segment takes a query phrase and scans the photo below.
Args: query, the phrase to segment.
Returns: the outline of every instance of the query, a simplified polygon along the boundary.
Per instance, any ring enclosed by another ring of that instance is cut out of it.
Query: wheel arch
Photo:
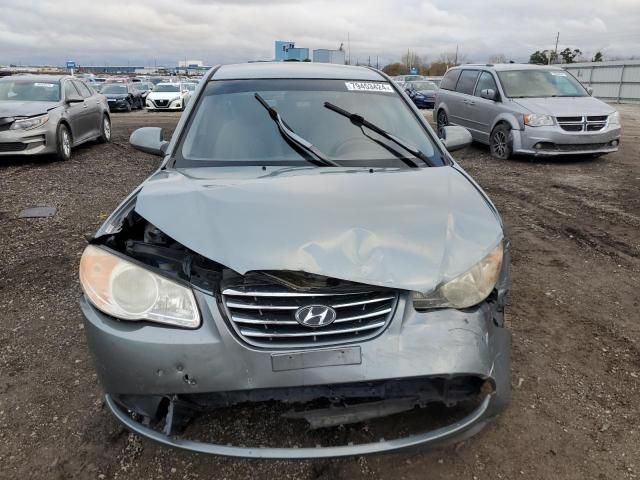
[[[507,114],[500,114],[495,118],[491,128],[491,133],[499,124],[504,124],[513,130],[522,130],[519,122],[515,116]]]

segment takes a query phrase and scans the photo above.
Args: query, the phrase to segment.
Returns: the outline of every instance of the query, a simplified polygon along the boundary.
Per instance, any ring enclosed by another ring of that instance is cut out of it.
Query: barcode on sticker
[[[386,83],[374,82],[345,82],[346,90],[353,91],[381,92],[388,93],[393,93],[393,90],[392,86]]]

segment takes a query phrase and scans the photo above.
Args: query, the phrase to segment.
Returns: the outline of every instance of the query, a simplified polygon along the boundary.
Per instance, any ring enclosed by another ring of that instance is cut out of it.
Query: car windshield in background
[[[497,72],[499,77],[504,91],[507,97],[516,98],[565,97],[584,97],[589,95],[579,82],[570,74],[561,70],[537,70],[510,70]]]
[[[432,82],[428,81],[414,81],[409,83],[415,90],[423,91],[421,90],[437,90],[437,86]]]
[[[110,84],[108,84],[103,87],[102,86],[101,93],[104,94],[124,94],[128,93],[128,90],[126,86],[122,85]]]
[[[444,161],[432,142],[426,130],[405,102],[387,82],[353,82],[340,80],[291,79],[265,80],[234,80],[209,82],[177,150],[176,167],[210,166],[223,164],[270,165],[304,164],[308,162],[283,136],[269,112],[256,98],[256,93],[278,112],[288,128],[310,143],[326,157],[342,166],[390,166],[405,167],[407,157],[422,167],[427,165],[393,142],[326,107],[327,102],[347,111],[361,116],[420,151],[435,165],[443,165]]]
[[[0,101],[32,101],[55,102],[60,101],[60,86],[59,82],[54,82],[27,80],[5,80],[0,82]]]
[[[153,89],[154,92],[180,92],[180,88],[179,85],[175,84],[157,84]]]
[[[197,84],[188,83],[186,84],[184,84],[184,86],[187,90],[191,91],[195,91],[196,85]]]

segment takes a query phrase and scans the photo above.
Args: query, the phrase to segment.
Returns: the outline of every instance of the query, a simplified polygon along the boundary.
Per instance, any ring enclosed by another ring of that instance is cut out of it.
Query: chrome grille
[[[384,330],[391,318],[397,302],[397,293],[392,290],[375,290],[347,292],[326,290],[315,292],[300,292],[280,287],[228,289],[223,289],[222,296],[226,312],[231,325],[235,331],[243,340],[252,345],[264,347],[297,347],[331,345],[370,339]],[[314,328],[301,325],[295,318],[296,311],[302,307],[311,305],[323,305],[333,308],[337,314],[334,322],[327,326]]]
[[[159,107],[167,107],[167,106],[169,102],[168,100],[154,100],[154,103]]]
[[[578,116],[556,117],[558,124],[563,130],[573,132],[588,132],[599,131],[606,127],[608,118],[605,114],[598,116]]]

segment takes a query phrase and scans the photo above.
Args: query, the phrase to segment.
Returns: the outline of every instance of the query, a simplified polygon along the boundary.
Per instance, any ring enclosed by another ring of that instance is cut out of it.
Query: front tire
[[[103,115],[101,127],[101,134],[98,139],[99,143],[109,143],[111,140],[111,135],[112,131],[110,118],[106,115]]]
[[[56,148],[56,159],[60,161],[68,161],[71,157],[71,151],[72,139],[71,134],[67,126],[63,124],[60,124],[57,129],[57,133],[56,140],[57,138]]]
[[[510,128],[503,124],[496,126],[492,132],[490,138],[490,151],[492,157],[502,160],[507,160],[513,155],[513,146],[512,133]]]

